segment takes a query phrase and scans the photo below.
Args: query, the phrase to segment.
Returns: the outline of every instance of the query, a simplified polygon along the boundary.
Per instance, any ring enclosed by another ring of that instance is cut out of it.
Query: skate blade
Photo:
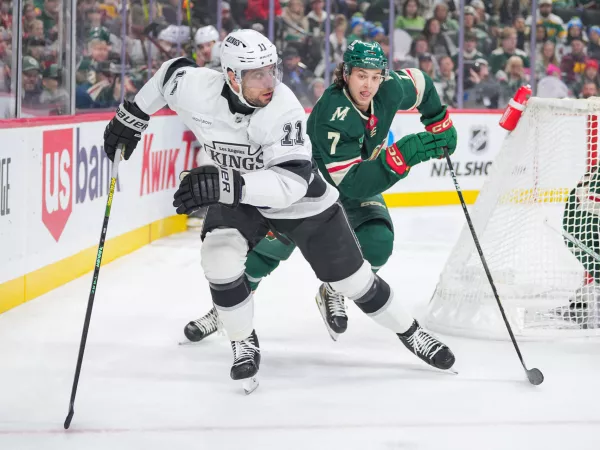
[[[186,340],[184,341],[179,341],[178,344],[180,346],[187,346],[199,344],[203,340],[199,341],[192,341]]]
[[[331,338],[336,343],[338,339],[340,334],[331,329],[326,319],[326,317],[322,308],[322,303],[319,299],[319,295],[317,294],[315,298],[319,311],[324,323],[327,330]]]
[[[256,376],[242,380],[242,386],[246,395],[248,395],[255,391],[258,387],[259,383]]]

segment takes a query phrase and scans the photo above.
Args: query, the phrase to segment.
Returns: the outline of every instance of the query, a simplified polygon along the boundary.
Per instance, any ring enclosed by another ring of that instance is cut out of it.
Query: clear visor
[[[241,72],[243,86],[249,88],[263,88],[261,89],[273,88],[282,81],[282,68],[281,61],[279,58],[278,63],[255,69],[248,69]]]

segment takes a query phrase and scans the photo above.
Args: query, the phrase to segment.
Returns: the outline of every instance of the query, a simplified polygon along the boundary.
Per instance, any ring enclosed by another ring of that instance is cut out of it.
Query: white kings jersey
[[[288,219],[309,217],[324,211],[336,201],[339,195],[322,177],[312,162],[312,146],[306,131],[306,115],[302,106],[289,88],[281,83],[276,87],[271,102],[265,107],[255,109],[252,114],[246,115],[232,112],[224,92],[227,87],[222,73],[209,69],[190,66],[190,60],[179,58],[165,62],[135,97],[135,102],[141,110],[151,115],[166,104],[173,110],[194,133],[207,155],[215,165],[240,170],[245,184],[241,203],[257,206],[264,217],[278,219]]]

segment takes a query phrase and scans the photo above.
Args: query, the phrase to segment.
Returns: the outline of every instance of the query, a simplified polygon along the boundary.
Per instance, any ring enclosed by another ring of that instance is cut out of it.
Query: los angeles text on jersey
[[[249,172],[264,168],[263,155],[262,147],[258,147],[254,152],[250,144],[241,144],[213,141],[213,147],[207,143],[203,145],[211,159],[218,165],[222,167],[231,168]]]

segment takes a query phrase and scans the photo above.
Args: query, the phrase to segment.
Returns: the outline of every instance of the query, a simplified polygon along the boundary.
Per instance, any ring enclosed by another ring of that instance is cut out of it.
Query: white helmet
[[[242,103],[251,107],[255,107],[247,102],[244,98],[240,88],[240,92],[235,91],[231,86],[227,70],[234,71],[236,81],[241,88],[242,82],[243,72],[252,69],[256,69],[272,65],[274,69],[272,74],[274,78],[275,85],[281,82],[282,75],[280,62],[275,45],[267,38],[257,31],[250,29],[244,29],[231,32],[221,44],[221,53],[220,57],[222,70],[228,85],[237,95]]]
[[[158,40],[163,40],[172,44],[184,43],[190,40],[190,27],[186,26],[169,25],[169,26],[161,31],[158,35]]]
[[[210,25],[203,27],[199,28],[196,33],[194,39],[196,45],[199,45],[214,41],[218,41],[219,37],[219,34],[215,27]]]

